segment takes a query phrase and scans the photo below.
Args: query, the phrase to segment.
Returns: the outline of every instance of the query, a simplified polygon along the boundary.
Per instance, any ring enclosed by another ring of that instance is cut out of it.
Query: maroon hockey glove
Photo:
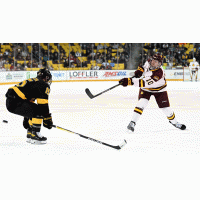
[[[132,79],[130,78],[124,78],[120,80],[119,83],[120,84],[124,87],[128,86],[129,85],[133,85]]]
[[[51,129],[53,124],[53,123],[52,119],[51,114],[47,114],[49,115],[45,115],[43,121],[43,126],[46,128]]]

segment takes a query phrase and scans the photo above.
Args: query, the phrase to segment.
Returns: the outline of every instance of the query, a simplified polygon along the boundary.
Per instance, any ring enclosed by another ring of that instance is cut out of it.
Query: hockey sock
[[[33,118],[29,119],[28,124],[29,122],[29,124],[31,128],[33,124],[32,123],[32,119]]]
[[[164,107],[166,108],[161,108],[161,109],[166,116],[167,116],[168,120],[172,121],[171,122],[171,123],[176,124],[177,122],[176,117],[175,119],[175,115],[173,111],[170,107]]]
[[[134,110],[134,115],[133,113],[132,121],[136,123],[139,119],[141,115],[142,114],[144,109],[148,104],[148,100],[143,98],[141,98],[138,102]]]
[[[44,118],[32,118],[32,126],[34,131],[39,132],[40,132],[41,126],[43,119]]]

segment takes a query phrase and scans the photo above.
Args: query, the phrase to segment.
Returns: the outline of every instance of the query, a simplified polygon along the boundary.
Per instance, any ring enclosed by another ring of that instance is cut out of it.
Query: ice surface
[[[186,82],[168,82],[168,93],[171,106],[179,122],[184,123],[188,128],[184,131],[177,129],[170,124],[163,113],[157,107],[154,97],[151,97],[148,105],[137,124],[133,134],[127,134],[126,128],[132,117],[134,108],[137,102],[139,88],[131,86],[125,88],[120,86],[93,99],[89,98],[85,93],[85,88],[89,88],[94,95],[118,83],[110,80],[109,82],[78,82],[52,83],[49,102],[54,124],[70,130],[113,145],[119,145],[126,138],[127,144],[122,150],[118,151],[102,145],[82,138],[74,134],[53,128],[49,130],[42,127],[41,133],[49,139],[46,145],[33,145],[26,143],[26,131],[22,125],[23,118],[8,112],[5,106],[5,94],[10,85],[0,86],[0,148],[2,184],[4,189],[2,195],[6,199],[14,199],[14,193],[9,193],[9,185],[19,197],[22,191],[21,199],[26,199],[28,194],[28,188],[35,187],[35,183],[46,191],[44,195],[40,190],[40,195],[33,194],[30,198],[75,199],[138,199],[163,199],[199,199],[198,187],[200,175],[200,166],[199,161],[200,153],[200,83]],[[7,120],[8,124],[2,123],[3,120]]]

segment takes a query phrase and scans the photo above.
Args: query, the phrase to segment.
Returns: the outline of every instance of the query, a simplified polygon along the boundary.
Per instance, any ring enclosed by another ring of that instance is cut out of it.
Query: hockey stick
[[[118,84],[114,86],[98,94],[94,95],[93,95],[87,87],[85,90],[86,94],[92,99],[104,93],[109,91],[110,90],[114,89],[114,88],[119,86],[120,85],[122,84]]]
[[[65,129],[61,127],[54,125],[53,126],[53,127],[61,130],[67,131],[71,133],[75,134],[79,136],[94,142],[96,142],[103,145],[108,146],[115,149],[119,150],[124,146],[125,146],[127,142],[126,141],[125,139],[123,142],[123,143],[117,146],[114,146],[100,141],[86,136],[80,134],[69,130],[67,129]]]

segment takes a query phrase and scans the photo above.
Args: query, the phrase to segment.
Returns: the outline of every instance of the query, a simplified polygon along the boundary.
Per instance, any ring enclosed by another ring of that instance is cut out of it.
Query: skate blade
[[[29,143],[37,145],[42,145],[47,143],[47,141],[39,141],[31,139],[31,142]]]
[[[27,138],[26,142],[29,143],[31,143],[31,138]]]
[[[134,132],[129,129],[127,129],[126,132],[128,134],[134,134]]]

